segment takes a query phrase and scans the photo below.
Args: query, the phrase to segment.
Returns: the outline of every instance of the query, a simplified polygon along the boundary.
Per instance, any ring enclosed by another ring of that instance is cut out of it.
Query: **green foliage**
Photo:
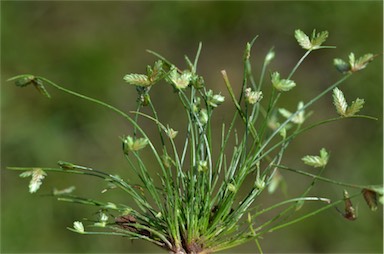
[[[59,160],[57,168],[39,168],[9,167],[13,170],[23,170],[22,177],[32,176],[29,192],[37,192],[47,172],[60,172],[70,174],[92,176],[102,179],[103,192],[121,189],[135,202],[135,206],[104,201],[78,196],[72,186],[62,190],[54,190],[53,194],[58,200],[98,207],[99,221],[88,220],[86,225],[76,220],[71,231],[82,234],[95,234],[124,236],[130,239],[142,239],[157,245],[171,253],[208,253],[228,249],[254,239],[261,253],[259,241],[262,235],[293,224],[343,202],[346,204],[345,217],[352,218],[353,210],[350,199],[355,196],[363,194],[371,210],[375,210],[375,198],[384,196],[377,187],[349,184],[322,177],[322,173],[329,160],[329,153],[322,147],[319,156],[307,155],[302,158],[305,164],[322,168],[317,175],[282,165],[285,151],[295,137],[318,126],[341,119],[335,118],[304,125],[306,118],[305,111],[315,102],[333,90],[333,97],[337,112],[343,117],[356,117],[375,119],[368,116],[356,116],[365,101],[357,98],[349,108],[342,92],[337,87],[351,76],[354,71],[363,69],[374,58],[370,54],[356,60],[351,55],[349,72],[306,103],[300,100],[295,113],[277,105],[283,92],[290,91],[297,85],[291,78],[312,50],[330,47],[322,46],[329,32],[313,33],[311,39],[300,30],[295,30],[295,36],[300,46],[307,50],[286,79],[281,79],[278,71],[272,72],[270,81],[274,89],[267,99],[262,101],[266,69],[275,57],[274,51],[270,50],[265,57],[258,84],[253,76],[250,59],[251,49],[257,37],[246,45],[244,53],[244,77],[241,97],[237,99],[226,71],[221,71],[232,102],[236,110],[228,126],[223,122],[219,144],[214,142],[212,123],[213,114],[225,101],[224,96],[207,87],[202,77],[196,73],[201,44],[193,61],[186,57],[187,69],[178,68],[163,56],[151,51],[158,59],[153,66],[147,66],[147,74],[128,74],[123,77],[125,81],[136,88],[138,98],[134,117],[104,102],[71,91],[45,78],[31,75],[21,75],[10,79],[22,87],[32,84],[47,96],[44,85],[49,85],[70,94],[102,106],[120,115],[133,126],[132,134],[121,137],[123,154],[127,161],[128,167],[140,180],[139,185],[131,180],[96,169]],[[162,122],[151,99],[150,89],[155,84],[164,81],[174,87],[174,94],[186,112],[186,133],[177,131]],[[313,183],[298,197],[282,201],[269,207],[263,207],[255,201],[266,189],[273,194],[285,181],[281,170],[286,170],[313,178]],[[316,180],[361,190],[358,194],[333,201],[327,198],[308,196]],[[307,201],[319,201],[326,204],[320,208],[295,217],[296,213]],[[155,136],[138,123],[140,118],[147,118],[158,128]],[[272,210],[276,211],[271,219],[261,222],[258,217]],[[146,161],[140,154],[144,148],[153,155],[152,161]],[[340,69],[346,70],[344,61],[337,60]],[[183,138],[184,144],[180,147],[174,142]],[[148,106],[149,113],[141,111],[143,106]],[[235,128],[239,122],[241,127],[239,131]],[[161,142],[155,146],[156,137]],[[277,112],[284,118],[279,120]],[[235,140],[234,144],[230,143],[231,138]]]

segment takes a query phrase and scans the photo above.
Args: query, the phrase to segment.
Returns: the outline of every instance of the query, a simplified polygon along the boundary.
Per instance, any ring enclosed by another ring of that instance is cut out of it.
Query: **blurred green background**
[[[283,97],[284,107],[294,110],[298,100],[307,101],[340,77],[331,64],[334,57],[346,59],[348,54],[353,51],[359,56],[366,53],[383,53],[383,5],[381,1],[322,1],[280,2],[276,1],[212,2],[107,2],[47,2],[1,1],[1,138],[1,252],[76,253],[115,253],[162,252],[156,247],[141,241],[134,242],[118,237],[82,236],[66,230],[76,220],[93,216],[97,209],[59,202],[51,198],[27,193],[28,180],[19,178],[17,172],[4,171],[6,166],[55,166],[58,159],[108,170],[129,178],[129,170],[120,150],[120,141],[118,137],[129,133],[131,127],[119,117],[99,107],[48,88],[53,98],[49,100],[41,97],[32,88],[20,89],[4,81],[11,76],[24,73],[40,75],[74,90],[106,101],[127,111],[135,108],[136,92],[122,81],[125,73],[144,72],[146,64],[152,64],[155,58],[145,52],[146,48],[156,51],[184,68],[184,54],[193,57],[199,42],[204,42],[200,60],[199,69],[209,87],[227,96],[227,102],[218,113],[217,120],[227,119],[232,109],[219,71],[225,68],[234,87],[240,89],[244,45],[256,35],[260,35],[253,49],[252,63],[257,77],[265,54],[273,45],[277,56],[269,70],[277,70],[284,76],[288,73],[304,52],[297,44],[293,36],[294,30],[299,28],[309,34],[313,29],[330,31],[326,45],[336,45],[338,49],[315,51],[293,77],[299,87]],[[291,145],[283,164],[304,168],[299,159],[306,154],[317,154],[321,147],[331,150],[331,160],[325,176],[353,183],[368,184],[382,184],[382,109],[383,88],[382,71],[382,54],[361,73],[357,73],[341,87],[350,103],[355,97],[365,98],[366,104],[362,113],[379,117],[378,121],[351,119],[324,126],[300,137]],[[266,253],[382,253],[383,222],[381,206],[377,212],[370,212],[361,197],[353,202],[358,205],[358,219],[352,222],[344,219],[333,209],[291,227],[266,235],[261,243]],[[40,193],[48,192],[52,186],[63,188],[75,183],[79,192],[97,196],[100,191],[99,182],[92,179],[54,175],[49,176]],[[152,96],[164,123],[177,123],[179,112],[169,88],[163,89],[159,86]],[[335,116],[330,95],[314,105],[312,120]],[[336,199],[342,196],[342,187],[319,183],[312,193]],[[309,180],[283,171],[288,184],[288,192],[293,195],[301,190]],[[250,243],[227,252],[236,253],[256,253],[255,243]],[[121,202],[132,202],[124,196],[118,196]],[[280,192],[266,199],[281,197]]]

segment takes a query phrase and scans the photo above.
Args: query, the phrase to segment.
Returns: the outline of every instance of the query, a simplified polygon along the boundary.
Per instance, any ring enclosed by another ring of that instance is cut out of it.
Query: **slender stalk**
[[[362,185],[347,183],[331,179],[323,177],[316,175],[303,171],[285,166],[281,165],[274,164],[273,166],[277,167],[278,168],[293,172],[310,177],[317,180],[334,184],[346,187],[358,189],[369,189],[373,186],[371,185]]]
[[[288,76],[287,79],[291,79],[291,78],[301,64],[304,60],[312,51],[313,50],[308,50],[300,59],[294,67]]]

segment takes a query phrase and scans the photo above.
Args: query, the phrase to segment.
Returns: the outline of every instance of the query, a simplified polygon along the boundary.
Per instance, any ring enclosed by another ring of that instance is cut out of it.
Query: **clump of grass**
[[[210,253],[231,248],[254,239],[260,254],[262,250],[259,240],[262,235],[293,224],[344,202],[345,209],[341,212],[346,219],[355,220],[357,215],[350,199],[362,194],[372,210],[377,210],[378,200],[383,201],[383,190],[382,186],[349,184],[321,176],[330,158],[329,152],[324,148],[319,149],[319,155],[306,155],[301,159],[305,164],[319,169],[313,173],[283,165],[281,161],[291,141],[299,135],[321,125],[347,118],[376,119],[369,116],[358,114],[366,101],[358,98],[349,105],[339,87],[356,72],[365,68],[375,55],[368,54],[356,59],[352,52],[349,56],[349,62],[335,58],[334,65],[344,75],[313,98],[298,101],[297,109],[292,112],[287,109],[278,107],[279,99],[298,85],[292,78],[303,62],[312,51],[331,48],[323,45],[328,36],[328,32],[312,33],[311,37],[297,29],[294,36],[305,52],[286,78],[274,70],[268,79],[266,73],[268,66],[275,57],[275,53],[272,49],[266,54],[258,82],[253,75],[250,61],[251,49],[257,38],[245,45],[243,83],[238,95],[234,91],[226,71],[221,71],[230,99],[207,88],[203,78],[196,72],[201,49],[201,43],[194,59],[185,57],[188,68],[181,69],[159,54],[151,51],[158,59],[152,66],[147,66],[146,74],[127,74],[123,79],[137,90],[138,96],[136,110],[128,113],[104,102],[69,90],[43,77],[26,74],[10,78],[20,87],[32,85],[45,96],[51,98],[45,86],[52,86],[62,91],[107,108],[125,118],[133,127],[133,132],[121,138],[123,154],[126,158],[129,170],[138,176],[142,183],[133,183],[125,178],[97,169],[61,161],[53,168],[42,168],[8,167],[12,170],[22,170],[21,177],[32,177],[29,187],[31,193],[36,192],[48,173],[59,172],[99,177],[102,181],[102,192],[119,189],[131,197],[136,205],[118,204],[107,201],[96,200],[76,195],[73,186],[63,190],[54,189],[52,193],[58,200],[96,206],[99,212],[99,221],[85,225],[78,220],[68,229],[77,233],[124,236],[129,238],[146,240],[172,253],[183,254],[196,253]],[[151,99],[150,88],[160,82],[165,82],[173,87],[175,96],[186,111],[186,133],[182,134],[160,120],[156,108]],[[301,195],[275,204],[269,207],[262,207],[256,199],[264,192],[273,193],[281,180],[282,169],[313,178],[312,182]],[[326,95],[332,96],[338,117],[307,124],[307,120],[311,113],[307,113],[311,105]],[[326,197],[310,196],[309,191],[318,180],[358,190],[356,194],[350,195],[345,189],[340,200],[332,201]],[[235,106],[235,112],[228,126],[222,123],[220,145],[213,142],[212,116],[227,99]],[[324,206],[305,214],[297,215],[297,211],[308,201],[321,202]],[[157,135],[150,135],[138,121],[142,118],[149,119],[158,129]],[[142,149],[149,149],[153,155],[154,161],[148,161],[141,154]],[[270,213],[274,215],[266,221],[258,220],[260,215]],[[272,92],[267,96],[262,92],[266,85],[272,86]],[[184,139],[184,144],[180,147],[175,144],[175,139]],[[151,114],[143,113],[143,107],[148,107]],[[154,146],[156,138],[160,140],[160,146]],[[242,130],[234,126],[240,122]],[[234,144],[230,142],[231,137],[235,140]],[[249,186],[250,178],[253,184]]]

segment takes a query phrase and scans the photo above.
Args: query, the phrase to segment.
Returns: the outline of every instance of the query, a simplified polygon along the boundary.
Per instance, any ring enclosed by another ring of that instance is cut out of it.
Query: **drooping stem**
[[[291,168],[286,166],[276,164],[272,166],[274,166],[279,168],[282,169],[297,173],[303,175],[308,176],[321,181],[331,183],[342,186],[359,189],[363,189],[365,188],[369,189],[373,186],[369,185],[370,186],[362,185],[352,184],[334,180],[320,176],[315,175],[307,172],[296,169]]]

